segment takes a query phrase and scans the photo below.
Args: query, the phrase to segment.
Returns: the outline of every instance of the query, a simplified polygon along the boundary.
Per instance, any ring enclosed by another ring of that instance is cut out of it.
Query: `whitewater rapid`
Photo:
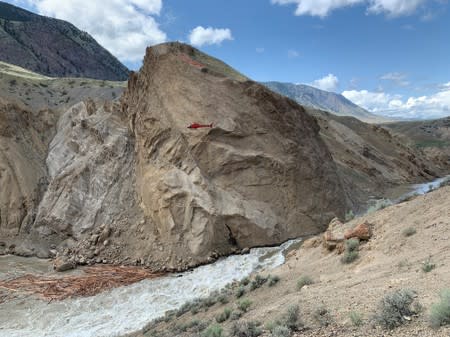
[[[52,303],[33,298],[9,301],[0,305],[0,337],[7,337],[108,337],[121,336],[141,329],[148,323],[154,319],[163,316],[166,311],[180,308],[184,303],[200,297],[207,297],[211,292],[224,288],[227,284],[245,277],[256,271],[272,269],[283,264],[285,260],[285,254],[289,247],[301,240],[292,240],[278,247],[252,249],[248,255],[237,255],[224,258],[212,264],[199,267],[191,271],[140,282],[101,293],[95,296],[82,298],[70,299]],[[7,257],[2,257],[0,263],[6,263]]]

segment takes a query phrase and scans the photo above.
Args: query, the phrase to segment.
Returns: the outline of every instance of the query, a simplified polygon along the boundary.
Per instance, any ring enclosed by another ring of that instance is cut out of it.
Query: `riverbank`
[[[205,311],[185,313],[179,316],[171,316],[137,336],[156,336],[199,336],[192,326],[193,322],[207,326],[217,323],[223,330],[223,336],[227,335],[235,322],[229,318],[219,324],[216,319],[228,308],[234,312],[240,312],[239,305],[245,299],[251,304],[237,321],[259,322],[265,336],[270,336],[268,331],[272,323],[281,318],[291,306],[298,305],[302,331],[292,336],[380,337],[385,336],[408,337],[446,337],[450,335],[450,326],[432,329],[429,323],[430,307],[439,300],[439,293],[450,286],[450,209],[445,205],[450,205],[450,187],[444,187],[432,192],[353,220],[344,226],[352,227],[362,222],[369,223],[374,234],[368,242],[361,242],[358,256],[354,262],[347,264],[341,262],[342,256],[323,247],[321,235],[309,239],[299,248],[289,254],[285,264],[270,272],[281,280],[271,288],[266,284],[252,291],[247,285],[245,294],[237,299],[234,292],[225,304],[218,302]],[[373,318],[379,307],[380,303],[387,294],[406,289],[414,291],[414,302],[420,303],[422,310],[404,320],[407,324],[392,330],[387,330],[374,323]],[[355,324],[355,316],[360,318],[360,326]],[[305,282],[304,286],[299,289],[298,282]]]

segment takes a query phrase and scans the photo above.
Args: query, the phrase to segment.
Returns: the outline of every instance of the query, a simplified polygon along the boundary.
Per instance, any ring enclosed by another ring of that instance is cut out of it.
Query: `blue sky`
[[[79,0],[13,0],[8,2],[20,5],[38,13],[67,20],[92,35],[130,68],[138,69],[147,45],[174,40],[192,43],[202,50],[221,59],[256,81],[273,80],[287,82],[310,84],[320,88],[340,93],[375,113],[394,116],[428,118],[450,115],[450,14],[448,0],[202,0],[92,0],[88,2]]]

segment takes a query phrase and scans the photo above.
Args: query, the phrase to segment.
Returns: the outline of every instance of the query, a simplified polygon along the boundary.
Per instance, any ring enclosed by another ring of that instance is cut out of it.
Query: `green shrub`
[[[290,329],[290,330],[295,331],[299,328],[301,324],[299,320],[299,306],[297,305],[293,305],[289,306],[285,314],[283,315],[282,320],[283,325]]]
[[[217,324],[215,324],[210,326],[202,333],[202,337],[223,337],[223,330],[221,326]]]
[[[349,264],[355,261],[359,256],[359,252],[357,251],[345,251],[341,258],[341,262],[345,264]]]
[[[229,319],[232,312],[232,310],[228,308],[225,308],[224,311],[215,317],[217,323],[222,323]]]
[[[291,331],[288,327],[280,325],[276,325],[271,332],[271,336],[274,337],[287,337],[291,336]]]
[[[450,323],[450,289],[446,289],[441,292],[440,297],[440,301],[432,305],[431,307],[429,320],[432,327],[435,328],[439,328],[440,326],[449,325]]]
[[[235,294],[236,298],[238,298],[242,297],[245,293],[245,288],[243,286],[239,286],[237,289]]]
[[[193,306],[190,311],[191,311],[192,316],[193,315],[196,315],[200,310],[199,306]]]
[[[214,291],[214,292],[210,294],[211,295],[203,299],[199,302],[199,306],[200,306],[205,309],[205,311],[207,310],[218,302],[218,298],[219,296],[218,292]]]
[[[217,299],[218,299],[218,300],[221,304],[225,304],[229,303],[229,300],[227,295],[226,294],[222,294],[220,295],[219,295]]]
[[[197,320],[193,320],[187,324],[188,329],[189,329],[194,332],[198,332],[196,333],[203,331],[207,328],[208,324],[208,323],[203,321]]]
[[[281,323],[280,321],[271,321],[265,324],[265,329],[271,332],[272,333],[275,327],[282,324]]]
[[[240,319],[242,315],[242,312],[240,311],[232,311],[232,312],[230,316],[230,320],[234,321]]]
[[[427,260],[422,263],[422,268],[423,272],[427,273],[433,270],[436,266],[435,264],[431,262],[431,258],[428,258]]]
[[[413,235],[416,234],[417,231],[416,230],[414,227],[409,227],[405,229],[404,229],[402,233],[405,237],[408,237]]]
[[[249,321],[239,321],[234,323],[231,327],[230,336],[237,337],[257,337],[261,335],[263,331],[257,326],[259,325],[255,322]]]
[[[361,314],[355,311],[351,311],[349,314],[350,319],[353,325],[356,326],[361,326],[363,323],[363,318]]]
[[[297,288],[298,290],[302,289],[305,285],[310,285],[314,283],[313,279],[309,276],[307,275],[305,275],[301,277],[300,278],[297,282]]]
[[[273,287],[275,285],[280,281],[280,277],[275,275],[276,276],[270,276],[269,274],[269,278],[268,285],[269,287]]]
[[[401,289],[386,295],[380,302],[376,313],[374,317],[376,323],[387,329],[392,329],[401,325],[408,321],[413,314],[418,313],[411,307],[414,301],[415,293],[414,291],[407,289]]]
[[[355,238],[351,238],[353,239],[346,240],[345,243],[345,250],[341,258],[341,262],[345,264],[347,264],[351,263],[357,259],[359,255],[359,240]]]
[[[313,314],[314,319],[318,322],[320,326],[325,327],[331,324],[332,320],[332,319],[331,315],[329,311],[326,307],[322,305],[315,310]]]
[[[359,250],[359,246],[360,244],[359,239],[355,238],[352,238],[345,241],[345,249],[349,251],[355,251]]]
[[[188,312],[192,310],[192,308],[196,306],[196,302],[194,301],[192,302],[187,302],[184,304],[183,304],[181,308],[177,310],[175,314],[177,318]]]
[[[247,277],[243,278],[240,282],[240,285],[243,286],[245,286],[249,284],[250,283],[250,279]]]
[[[243,299],[237,303],[239,309],[243,312],[247,312],[250,307],[252,303],[249,299]]]
[[[251,282],[250,286],[251,290],[254,290],[261,287],[263,284],[267,282],[268,278],[260,275],[256,275],[255,279]]]

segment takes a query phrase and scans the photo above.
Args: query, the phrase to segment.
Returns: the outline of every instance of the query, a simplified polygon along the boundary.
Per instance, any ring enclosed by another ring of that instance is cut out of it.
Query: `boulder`
[[[76,263],[66,257],[58,256],[53,262],[53,267],[56,271],[61,272],[62,272],[74,269],[76,268]]]
[[[344,235],[345,228],[343,223],[337,218],[333,218],[329,225],[327,230],[326,231],[323,235],[323,245],[330,251],[335,249],[345,240]]]
[[[346,231],[344,235],[345,239],[356,238],[360,240],[368,240],[372,237],[372,232],[371,228],[369,224],[367,222],[359,224],[353,228]]]

